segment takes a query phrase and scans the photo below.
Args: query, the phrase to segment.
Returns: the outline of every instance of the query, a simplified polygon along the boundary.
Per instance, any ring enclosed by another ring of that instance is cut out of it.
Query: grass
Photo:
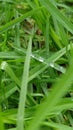
[[[72,0],[34,0],[21,0],[23,1],[15,0],[1,0],[0,3],[0,129],[3,130],[61,130],[73,130],[73,4]]]

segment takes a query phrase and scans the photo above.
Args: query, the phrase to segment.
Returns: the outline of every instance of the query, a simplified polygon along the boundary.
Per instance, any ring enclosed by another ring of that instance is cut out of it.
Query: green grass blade
[[[66,125],[63,125],[59,123],[58,125],[58,123],[48,122],[43,122],[43,125],[54,128],[61,130],[72,130],[73,128]]]
[[[49,34],[50,29],[49,31],[50,25],[50,17],[48,16],[47,18],[46,25],[45,38],[45,43],[46,53],[48,56],[49,52],[49,36],[50,32]]]
[[[1,104],[0,106],[0,128],[1,130],[5,130],[4,127],[3,119],[2,115]]]
[[[33,37],[30,37],[29,44],[26,56],[24,67],[22,79],[21,88],[20,96],[19,105],[18,111],[17,122],[17,130],[24,130],[24,118],[25,114],[24,111],[26,98],[27,92],[28,79],[29,73],[30,60],[31,52],[32,38]]]
[[[14,52],[0,52],[0,59],[24,59],[24,56],[21,56]]]
[[[18,90],[18,87],[14,85],[16,84],[12,83],[8,85],[7,86],[5,90],[5,99],[9,98],[14,92]],[[0,94],[0,102],[4,101],[4,95],[2,94]]]
[[[15,82],[20,88],[20,81],[19,80],[12,69],[6,61],[3,61],[0,66],[0,69],[5,71],[11,78],[14,82],[15,80]]]
[[[15,25],[15,45],[19,47],[20,47],[20,24],[19,23]],[[15,9],[15,17],[18,18],[18,16],[19,16],[17,11]]]

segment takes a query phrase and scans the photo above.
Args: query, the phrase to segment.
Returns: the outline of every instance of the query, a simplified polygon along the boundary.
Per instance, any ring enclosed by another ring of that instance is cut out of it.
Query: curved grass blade
[[[44,122],[42,123],[45,127],[46,126],[54,128],[61,130],[72,130],[73,128],[69,126],[58,123],[60,124],[57,123],[49,122]]]

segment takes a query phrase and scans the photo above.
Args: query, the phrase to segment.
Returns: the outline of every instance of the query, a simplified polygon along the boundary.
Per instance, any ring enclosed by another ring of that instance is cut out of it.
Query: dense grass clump
[[[72,130],[73,124],[73,0],[15,0],[0,0],[0,130]]]

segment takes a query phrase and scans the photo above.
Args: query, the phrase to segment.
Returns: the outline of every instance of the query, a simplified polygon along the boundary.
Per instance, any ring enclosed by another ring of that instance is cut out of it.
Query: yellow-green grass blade
[[[72,130],[73,128],[69,126],[58,123],[50,122],[43,122],[43,125],[46,126],[53,128],[55,128],[61,130]]]

